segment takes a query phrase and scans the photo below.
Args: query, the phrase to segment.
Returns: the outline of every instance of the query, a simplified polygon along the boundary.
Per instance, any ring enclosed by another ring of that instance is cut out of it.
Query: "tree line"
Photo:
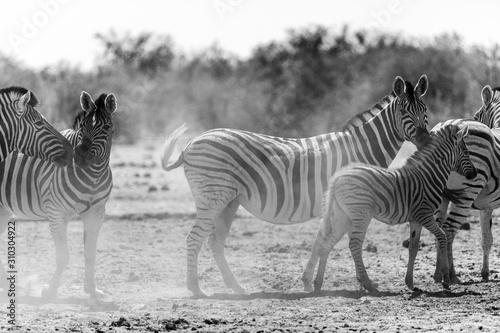
[[[431,126],[444,119],[470,117],[481,106],[480,90],[485,85],[497,86],[500,81],[499,46],[467,46],[457,34],[446,34],[427,39],[414,40],[391,34],[350,30],[347,26],[337,30],[317,26],[289,31],[285,39],[257,45],[248,58],[243,59],[224,50],[216,44],[195,54],[188,55],[178,52],[171,36],[146,33],[134,35],[111,32],[95,35],[102,47],[92,70],[86,71],[64,63],[41,69],[31,69],[12,58],[0,56],[1,86],[19,85],[33,90],[42,102],[40,109],[58,129],[68,128],[79,109],[79,96],[82,89],[96,96],[103,92],[117,94],[120,111],[117,128],[118,140],[131,143],[153,137],[165,138],[166,132],[185,122],[197,132],[218,127],[228,127],[287,137],[307,136],[339,130],[350,117],[370,107],[391,91],[393,79],[398,75],[414,84],[423,73],[427,74],[430,82],[428,91],[423,99],[428,107]]]

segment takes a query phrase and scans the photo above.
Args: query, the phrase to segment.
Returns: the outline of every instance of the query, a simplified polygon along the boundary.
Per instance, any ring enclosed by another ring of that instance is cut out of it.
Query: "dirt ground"
[[[436,248],[432,236],[424,230],[422,234],[422,243],[415,267],[415,285],[424,292],[410,292],[403,283],[409,251],[400,245],[409,235],[409,225],[391,226],[375,221],[370,226],[365,242],[364,260],[370,277],[379,283],[380,294],[365,293],[356,281],[353,263],[347,245],[347,236],[338,244],[330,256],[322,294],[305,294],[300,280],[319,222],[315,221],[288,226],[278,226],[258,220],[243,210],[239,211],[226,244],[226,256],[237,278],[250,292],[246,295],[233,295],[224,285],[217,267],[205,245],[200,256],[199,271],[202,288],[212,296],[195,300],[185,288],[186,262],[185,238],[194,221],[194,204],[181,167],[167,174],[160,168],[158,151],[153,145],[131,146],[117,146],[113,148],[111,161],[115,186],[107,208],[107,217],[100,234],[97,253],[96,280],[98,287],[105,291],[105,300],[116,306],[115,310],[95,312],[88,307],[83,289],[84,266],[81,221],[72,221],[68,228],[71,257],[70,264],[64,275],[57,299],[47,300],[40,297],[41,288],[48,283],[55,268],[54,246],[46,222],[17,222],[16,254],[17,274],[16,327],[8,323],[6,298],[0,306],[0,333],[12,329],[17,332],[124,332],[131,331],[154,332],[170,331],[237,332],[423,332],[431,331],[500,332],[500,261],[498,216],[494,222],[494,246],[491,252],[491,282],[481,283],[480,272],[482,257],[480,228],[475,214],[471,218],[471,230],[459,232],[455,244],[456,268],[464,284],[445,292],[432,279]],[[0,257],[5,266],[7,239],[5,234],[0,237]]]

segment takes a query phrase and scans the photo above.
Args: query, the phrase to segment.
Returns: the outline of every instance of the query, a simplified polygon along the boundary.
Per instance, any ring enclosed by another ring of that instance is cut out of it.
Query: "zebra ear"
[[[481,95],[484,107],[485,106],[489,105],[491,101],[493,96],[493,92],[491,87],[488,85],[487,85],[482,89],[481,94]]]
[[[426,75],[424,74],[423,74],[418,81],[417,84],[415,91],[415,97],[419,98],[422,96],[424,96],[428,88],[428,79]]]
[[[114,113],[117,109],[117,103],[115,95],[112,93],[111,93],[107,95],[104,102],[105,106],[105,110],[111,115],[115,114]]]
[[[467,126],[465,126],[456,133],[456,136],[457,142],[464,139],[468,134],[468,130],[469,130]]]
[[[399,76],[397,76],[393,84],[393,91],[397,97],[400,97],[405,91],[405,84],[403,79]]]
[[[82,110],[88,113],[89,112],[93,111],[96,107],[96,106],[92,98],[87,92],[83,91],[82,92],[80,98],[80,102],[81,104]]]
[[[28,92],[21,96],[18,101],[17,108],[16,110],[19,116],[23,115],[26,111],[27,109],[27,105],[29,104],[31,97],[31,93],[29,90]]]

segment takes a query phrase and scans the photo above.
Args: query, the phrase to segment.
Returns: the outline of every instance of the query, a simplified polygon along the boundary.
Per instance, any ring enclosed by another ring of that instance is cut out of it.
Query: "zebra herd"
[[[196,221],[187,237],[187,287],[196,297],[205,295],[198,282],[198,254],[206,239],[226,285],[238,294],[247,290],[238,283],[225,258],[224,245],[237,209],[240,205],[257,217],[274,224],[290,224],[304,222],[322,215],[322,223],[302,278],[306,291],[320,290],[328,254],[346,232],[350,237],[349,245],[355,264],[356,276],[365,289],[373,291],[378,289],[369,279],[362,260],[361,248],[368,224],[373,217],[389,224],[410,222],[409,262],[405,282],[409,288],[413,289],[413,268],[422,226],[435,235],[437,242],[437,259],[434,279],[448,289],[450,284],[459,283],[453,264],[452,244],[456,232],[467,217],[470,208],[481,210],[481,222],[483,234],[483,259],[482,278],[487,281],[489,272],[489,252],[492,244],[491,225],[491,211],[500,205],[500,90],[486,86],[482,91],[482,107],[474,116],[474,120],[462,119],[450,120],[436,125],[429,134],[427,127],[427,109],[422,99],[428,88],[428,78],[423,74],[416,86],[396,76],[392,93],[380,100],[374,107],[351,118],[341,131],[307,138],[280,138],[238,130],[218,129],[207,131],[189,142],[175,162],[169,163],[175,144],[186,129],[183,125],[166,137],[161,156],[163,170],[169,171],[182,165],[196,205]],[[414,143],[418,150],[399,170],[387,170],[405,140]],[[312,278],[319,259],[319,265],[313,288]],[[450,213],[446,210],[451,201]]]
[[[370,219],[375,218],[389,224],[410,222],[409,262],[406,277],[406,286],[413,289],[413,265],[416,257],[421,228],[425,228],[435,235],[438,245],[435,280],[447,288],[453,283],[459,283],[453,264],[452,246],[455,233],[466,219],[470,208],[481,210],[481,222],[483,234],[483,279],[487,281],[489,272],[489,253],[492,245],[491,224],[492,210],[500,206],[500,89],[482,88],[482,108],[473,115],[475,120],[459,119],[442,122],[428,132],[427,108],[422,99],[428,89],[428,78],[423,74],[415,86],[399,77],[394,80],[392,92],[369,109],[352,117],[340,131],[307,138],[281,138],[238,130],[216,129],[205,132],[188,143],[175,162],[168,163],[177,141],[187,128],[183,125],[167,137],[161,153],[162,168],[168,171],[182,165],[196,205],[196,221],[187,237],[187,287],[196,297],[205,295],[198,281],[198,254],[206,239],[227,287],[239,294],[247,290],[238,283],[225,258],[224,246],[236,212],[240,205],[254,215],[270,223],[289,224],[304,222],[322,216],[322,222],[302,278],[306,291],[320,291],[328,255],[346,232],[349,236],[349,245],[355,264],[356,276],[365,289],[376,292],[377,287],[369,278],[363,263],[361,248]],[[102,293],[96,286],[94,278],[97,239],[112,188],[112,175],[109,163],[117,101],[113,94],[101,94],[95,102],[88,93],[82,92],[80,99],[82,110],[76,117],[72,128],[58,133],[35,108],[38,99],[30,91],[19,87],[0,89],[0,233],[4,232],[12,215],[32,219],[48,219],[56,250],[56,270],[48,286],[41,292],[44,297],[55,297],[69,259],[66,229],[71,218],[79,214],[84,224],[85,292],[89,293],[89,303],[97,308],[102,303]],[[402,168],[387,170],[405,140],[414,143],[417,149]],[[0,270],[0,287],[6,290],[6,272],[3,266]],[[313,285],[313,275],[317,265],[318,269]]]

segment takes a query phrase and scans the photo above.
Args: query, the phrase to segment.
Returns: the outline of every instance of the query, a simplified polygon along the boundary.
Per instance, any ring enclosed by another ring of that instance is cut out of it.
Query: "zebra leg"
[[[246,293],[246,289],[238,283],[227,262],[224,255],[224,245],[236,212],[239,206],[237,199],[233,199],[228,205],[220,214],[218,218],[214,222],[215,224],[208,238],[208,244],[211,252],[217,264],[225,283],[228,288],[232,289],[235,293],[244,294]]]
[[[311,254],[305,269],[302,275],[302,279],[305,292],[312,292],[313,290],[312,280],[316,266],[319,260],[320,252],[324,250],[328,246],[327,239],[331,231],[331,216],[325,216],[322,221],[312,248]],[[321,273],[321,275],[319,271],[316,277],[317,283],[317,288],[321,289],[321,287],[323,280],[324,268]]]
[[[432,214],[427,214],[426,218],[425,218],[421,224],[424,227],[434,235],[437,241],[439,254],[442,264],[441,269],[444,279],[443,286],[445,289],[449,289],[450,282],[447,249],[447,237],[445,233],[439,226],[436,222]]]
[[[8,224],[12,216],[12,214],[6,210],[0,208],[0,236],[4,233],[8,226]],[[7,280],[7,274],[3,265],[0,260],[0,287],[5,293],[9,288],[9,284]],[[6,240],[8,238],[6,237],[2,239]]]
[[[49,225],[53,240],[55,245],[56,255],[56,270],[52,277],[52,278],[48,287],[44,287],[42,291],[42,297],[47,298],[52,297],[56,297],[57,293],[57,290],[60,285],[61,277],[63,272],[68,265],[70,256],[67,241],[67,227],[68,221],[61,217],[57,218],[50,218]]]
[[[460,227],[467,219],[470,208],[470,205],[458,205],[451,202],[450,211],[446,219],[442,225],[442,229],[445,231],[447,239],[447,263],[449,266],[449,278],[451,284],[460,284],[461,282],[457,275],[454,267],[453,248],[453,244],[456,233]],[[438,249],[438,253],[436,268],[434,275],[435,282],[438,283],[443,281],[442,274],[444,263],[440,260],[444,257],[440,252],[439,243],[436,240],[436,248]]]
[[[302,278],[305,291],[310,292],[314,291],[318,293],[321,289],[323,283],[326,264],[329,254],[335,246],[349,229],[350,225],[350,219],[341,212],[337,212],[335,216],[332,214],[324,218],[321,224],[313,246],[310,258],[303,273]],[[318,269],[314,283],[314,290],[312,284],[312,278],[319,259],[319,264]]]
[[[489,281],[489,255],[493,242],[493,238],[491,229],[492,227],[492,209],[489,209],[480,211],[480,218],[482,234],[483,263],[481,271],[482,281]]]
[[[83,238],[84,244],[85,274],[84,287],[84,291],[89,294],[90,298],[89,300],[92,306],[101,301],[104,293],[96,287],[95,278],[95,269],[96,249],[99,232],[103,222],[105,211],[105,206],[102,205],[98,207],[93,207],[87,212],[80,214],[83,222],[84,228]]]
[[[405,282],[407,286],[412,291],[414,287],[413,278],[413,272],[415,260],[419,247],[419,243],[421,232],[422,226],[418,222],[410,222],[410,232],[409,253],[409,257],[406,275],[405,278]]]
[[[370,217],[366,216],[365,218],[357,220],[351,219],[352,221],[353,228],[349,235],[350,239],[349,242],[349,246],[354,262],[356,270],[356,276],[358,280],[367,291],[372,292],[378,292],[377,288],[377,284],[371,281],[368,276],[363,260],[362,255],[362,248],[367,229],[369,224],[371,220],[371,215]]]
[[[446,232],[447,242],[447,250],[448,260],[449,270],[450,284],[461,284],[460,280],[457,276],[454,266],[453,248],[453,244],[456,234],[457,233],[449,232],[451,233]]]
[[[439,207],[434,215],[436,223],[442,228],[447,216],[448,212],[448,207],[450,202],[447,198],[443,197]],[[437,251],[436,260],[436,266],[435,271],[433,276],[435,283],[439,283],[443,280],[442,272],[441,268],[443,264],[441,260],[441,255],[438,244],[436,239],[436,247]]]

